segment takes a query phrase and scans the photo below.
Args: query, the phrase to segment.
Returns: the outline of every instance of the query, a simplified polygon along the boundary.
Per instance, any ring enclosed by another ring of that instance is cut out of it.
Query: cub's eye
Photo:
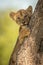
[[[17,17],[17,19],[20,19],[20,17]]]

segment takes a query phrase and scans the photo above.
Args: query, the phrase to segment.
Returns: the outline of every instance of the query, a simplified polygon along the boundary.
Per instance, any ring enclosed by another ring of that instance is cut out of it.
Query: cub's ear
[[[28,13],[31,18],[32,12],[32,6],[29,6],[26,10]]]
[[[15,20],[14,18],[15,14],[16,13],[12,12],[9,14],[12,19]]]
[[[26,10],[31,12],[32,10],[32,6],[29,6]]]

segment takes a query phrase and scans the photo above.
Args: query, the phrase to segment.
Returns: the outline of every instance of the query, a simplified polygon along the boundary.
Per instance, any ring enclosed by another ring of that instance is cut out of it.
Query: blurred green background
[[[4,12],[0,11],[0,65],[8,65],[9,60],[14,47],[18,36],[19,31],[18,33],[19,29],[19,26],[14,22],[16,21],[14,21],[9,17],[9,13],[11,12],[7,11],[2,11]]]

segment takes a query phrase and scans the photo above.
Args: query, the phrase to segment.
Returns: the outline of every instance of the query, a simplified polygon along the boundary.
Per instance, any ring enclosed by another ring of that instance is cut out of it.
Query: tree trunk
[[[20,49],[19,49],[19,46],[18,49],[15,50],[18,52],[16,53],[17,55],[16,55],[16,64],[9,64],[9,65],[43,65],[43,0],[38,0],[38,2],[36,6],[34,13],[33,13],[33,16],[32,16],[29,26],[30,27],[31,32],[29,36],[27,39],[26,38],[22,45],[20,46]],[[18,43],[17,43],[18,44]],[[19,49],[19,50],[18,49]],[[18,51],[17,50],[18,50]]]

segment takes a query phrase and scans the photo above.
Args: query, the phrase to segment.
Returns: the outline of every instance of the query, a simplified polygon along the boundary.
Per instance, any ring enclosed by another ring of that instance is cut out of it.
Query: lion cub
[[[17,13],[12,12],[11,11],[10,16],[19,26],[20,24],[19,35],[19,43],[21,44],[23,42],[24,38],[28,36],[30,33],[30,29],[28,28],[29,26],[29,22],[31,18],[32,14],[32,6],[29,6],[26,10],[22,9],[18,11],[17,12]]]
[[[20,24],[19,34],[19,38],[18,36],[17,42],[15,46],[14,50],[11,56],[9,63],[9,65],[16,65],[17,55],[18,49],[19,49],[21,44],[24,42],[25,38],[27,38],[28,37],[30,33],[29,24],[32,14],[32,6],[29,6],[26,10],[22,9],[18,11],[17,12],[17,13],[12,12],[11,11],[10,16],[19,26]]]

